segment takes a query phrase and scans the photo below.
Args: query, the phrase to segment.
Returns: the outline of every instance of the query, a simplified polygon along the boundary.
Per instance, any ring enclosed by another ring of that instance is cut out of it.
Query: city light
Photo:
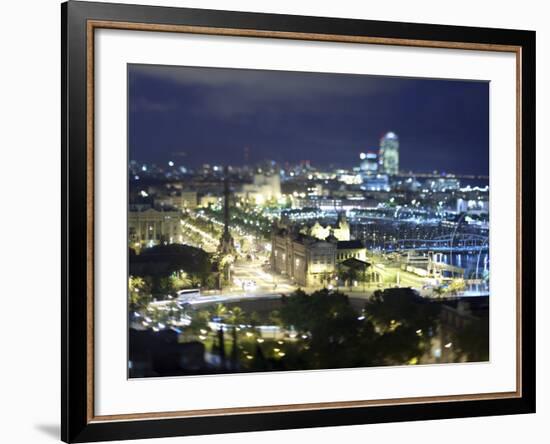
[[[387,119],[362,117],[362,124],[328,136],[323,126],[301,138],[302,150],[292,146],[292,126],[259,108],[257,116],[244,116],[235,94],[235,112],[226,114],[228,133],[218,118],[209,118],[209,131],[201,131],[201,139],[189,140],[196,131],[182,118],[188,129],[175,139],[154,141],[159,153],[145,153],[130,146],[127,225],[129,358],[131,377],[142,377],[356,367],[486,361],[488,357],[488,321],[491,260],[488,175],[449,173],[444,137],[436,144],[441,156],[414,151],[431,142],[407,128],[405,117]],[[256,131],[250,131],[250,140],[236,140],[241,126],[254,124],[260,118],[270,139],[254,140]],[[466,170],[467,165],[454,150],[451,159]],[[204,76],[204,86],[195,90],[196,100],[210,78]],[[379,122],[392,122],[392,128],[376,127]],[[296,127],[307,132],[310,124]],[[322,117],[320,108],[312,121]],[[191,121],[203,112],[187,116]],[[297,118],[291,107],[286,112]],[[222,81],[217,91],[224,93]]]

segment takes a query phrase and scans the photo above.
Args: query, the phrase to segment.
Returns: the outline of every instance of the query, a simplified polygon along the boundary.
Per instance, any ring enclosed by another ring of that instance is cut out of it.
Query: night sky
[[[244,148],[248,147],[250,163],[270,159],[291,163],[306,159],[318,166],[335,165],[349,167],[359,165],[359,152],[378,149],[380,137],[389,130],[397,133],[400,140],[400,169],[427,172],[434,170],[451,173],[489,175],[489,84],[485,82],[398,78],[360,75],[142,65],[129,65],[129,159],[162,164],[172,160],[178,164],[195,167],[204,163],[244,165]]]

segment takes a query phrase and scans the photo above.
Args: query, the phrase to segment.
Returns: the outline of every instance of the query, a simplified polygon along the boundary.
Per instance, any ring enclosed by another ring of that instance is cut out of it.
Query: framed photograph
[[[82,442],[525,413],[535,412],[535,32],[525,31],[68,1],[62,5],[62,254],[62,440]]]

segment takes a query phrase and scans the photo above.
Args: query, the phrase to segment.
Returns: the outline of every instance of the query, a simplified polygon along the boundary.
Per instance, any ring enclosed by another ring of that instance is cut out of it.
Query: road
[[[262,260],[251,261],[247,260],[239,260],[232,265],[232,274],[233,286],[225,289],[220,293],[204,295],[192,303],[197,304],[205,304],[247,300],[270,299],[277,298],[284,294],[289,295],[299,287],[282,276],[273,274],[264,269]],[[424,282],[422,278],[403,271],[387,267],[383,272],[388,280],[396,281],[396,273],[400,272],[400,286],[405,287],[409,286],[418,290],[423,297],[432,296],[430,291],[421,289]],[[381,287],[375,286],[364,286],[360,285],[351,289],[347,287],[338,288],[338,290],[355,298],[369,299],[376,290],[390,287],[396,284],[386,284]],[[310,293],[320,289],[320,287],[311,288],[302,288],[305,292]],[[253,282],[257,285],[252,288],[245,286],[244,282]]]
[[[233,290],[242,291],[244,282],[255,282],[256,286],[255,292],[291,292],[295,290],[296,286],[291,284],[289,281],[280,276],[276,276],[264,270],[261,261],[241,261],[243,260],[234,262],[232,269],[232,276],[234,284]]]

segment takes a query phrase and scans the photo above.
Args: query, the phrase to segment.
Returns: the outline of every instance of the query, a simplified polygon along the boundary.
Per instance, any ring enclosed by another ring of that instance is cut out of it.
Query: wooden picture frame
[[[526,31],[310,17],[70,1],[62,5],[62,253],[62,439],[66,442],[81,442],[328,426],[527,413],[535,412],[535,32]],[[144,412],[128,415],[96,416],[94,411],[94,35],[96,29],[107,29],[198,34],[391,45],[425,48],[467,49],[494,52],[510,52],[516,54],[517,82],[516,96],[517,214],[516,260],[517,275],[517,390],[512,392],[354,401],[149,413]]]

